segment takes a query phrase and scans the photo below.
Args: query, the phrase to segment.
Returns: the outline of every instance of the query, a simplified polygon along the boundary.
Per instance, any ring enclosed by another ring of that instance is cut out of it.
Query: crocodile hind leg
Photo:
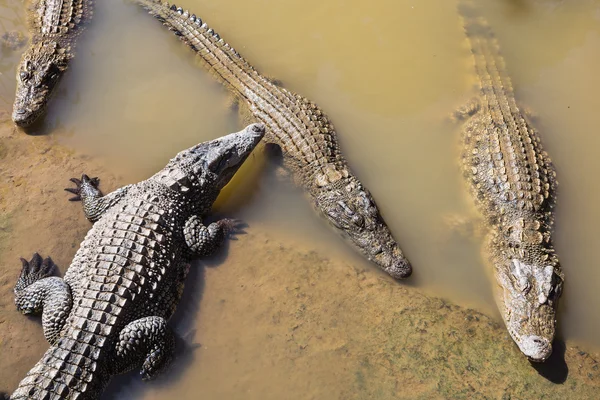
[[[465,104],[453,112],[450,116],[450,120],[453,122],[458,122],[463,121],[471,117],[479,111],[481,107],[481,103],[479,98],[474,97]]]
[[[212,254],[222,245],[224,241],[230,234],[241,233],[245,224],[238,220],[225,218],[205,226],[199,217],[194,215],[187,220],[184,227],[184,235],[186,243],[193,254],[199,256],[208,256]]]
[[[447,235],[455,235],[461,238],[471,240],[479,240],[484,237],[488,230],[484,220],[477,215],[472,215],[468,214],[466,215],[455,213],[449,213],[442,216],[443,220],[443,224],[442,224],[444,231]]]
[[[102,194],[98,187],[99,183],[99,177],[91,178],[84,173],[80,179],[72,178],[70,181],[76,184],[76,188],[67,188],[64,190],[76,195],[68,200],[73,201],[82,201],[84,213],[87,219],[92,222],[97,221],[104,213],[108,209],[127,193],[129,186],[126,186],[106,195]]]
[[[49,257],[43,260],[39,254],[35,253],[30,261],[21,258],[23,266],[22,270],[14,289],[16,307],[22,314],[30,314],[42,312],[42,324],[45,336],[50,344],[55,343],[62,329],[69,314],[72,304],[71,292],[69,286],[59,277],[53,276],[56,270],[56,266]]]
[[[168,366],[172,360],[175,346],[175,337],[164,318],[156,316],[149,316],[134,321],[125,326],[120,333],[116,348],[116,359],[115,361],[117,373],[125,372],[134,368],[142,364],[141,369],[142,379],[147,380],[152,379]]]

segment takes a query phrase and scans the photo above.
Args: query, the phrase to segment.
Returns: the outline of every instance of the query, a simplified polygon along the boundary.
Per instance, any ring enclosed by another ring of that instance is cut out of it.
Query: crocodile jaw
[[[31,125],[45,110],[49,99],[66,68],[71,56],[52,41],[48,43],[38,43],[30,46],[24,54],[18,67],[16,76],[17,84],[15,100],[13,107],[12,119],[18,126],[25,127]]]
[[[181,152],[167,164],[165,168],[151,178],[175,191],[192,196],[200,194],[204,196],[212,195],[216,198],[221,189],[227,184],[261,140],[266,132],[263,124],[251,124],[239,132],[230,134],[221,138],[199,144]]]
[[[333,227],[344,237],[349,241],[351,245],[368,259],[377,265],[394,278],[401,279],[409,277],[412,273],[411,265],[400,249],[380,214],[374,200],[370,194],[353,175],[349,175],[327,185],[320,187],[320,193],[315,199],[315,208],[323,213]]]

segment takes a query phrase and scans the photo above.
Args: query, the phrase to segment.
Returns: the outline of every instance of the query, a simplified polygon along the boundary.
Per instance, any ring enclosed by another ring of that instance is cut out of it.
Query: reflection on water
[[[445,116],[470,97],[474,81],[472,64],[453,1],[380,0],[372,3],[339,0],[237,1],[186,0],[178,4],[200,15],[258,69],[321,105],[336,125],[343,150],[358,176],[371,189],[388,223],[416,270],[408,284],[495,315],[490,281],[479,254],[480,238],[461,235],[462,227],[448,221],[468,223],[473,214],[458,168],[458,131]],[[103,160],[125,183],[140,180],[155,172],[174,154],[189,145],[235,131],[239,124],[224,90],[194,62],[191,52],[155,21],[127,1],[97,2],[93,23],[78,43],[77,55],[50,106],[46,120],[36,128],[39,133],[53,132],[62,143]],[[600,142],[595,128],[600,125],[597,70],[600,63],[600,1],[563,2],[556,0],[484,1],[482,6],[497,35],[520,101],[538,115],[537,127],[558,171],[560,184],[556,244],[567,280],[558,323],[563,338],[600,346],[600,296],[596,283],[600,278],[594,249],[600,241],[599,220],[600,185],[596,184],[600,161],[592,152]],[[269,174],[259,174],[262,162],[257,154],[219,207],[223,211],[235,210],[252,226],[302,247],[314,249],[341,262],[366,268],[371,276],[383,276],[356,255],[319,220],[300,193]],[[0,63],[0,106],[11,102],[14,90],[14,69],[19,55],[2,48]],[[0,32],[24,28],[23,4],[18,0],[0,0]],[[195,357],[193,362],[209,370],[218,362],[226,375],[228,364],[216,355]],[[203,331],[196,340],[212,340],[201,311],[194,326]],[[218,294],[211,290],[203,301],[214,306]],[[259,335],[261,327],[247,326],[243,335]],[[236,359],[232,354],[230,361],[251,364],[253,359]],[[252,388],[241,385],[236,398]],[[227,262],[222,268],[247,268]],[[338,313],[353,312],[340,307]]]

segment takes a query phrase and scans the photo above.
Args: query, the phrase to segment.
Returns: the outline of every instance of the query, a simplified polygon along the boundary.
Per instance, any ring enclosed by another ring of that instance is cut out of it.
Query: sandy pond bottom
[[[558,343],[552,359],[542,367],[533,367],[519,352],[500,323],[476,311],[460,307],[394,281],[367,266],[333,260],[271,233],[266,227],[254,222],[238,240],[231,242],[218,257],[194,267],[173,324],[179,334],[191,336],[198,347],[182,352],[166,375],[151,383],[141,382],[136,372],[115,378],[104,395],[104,399],[404,399],[488,399],[585,399],[600,398],[599,354],[590,354],[570,343]],[[0,127],[0,391],[12,391],[47,348],[38,319],[21,316],[12,305],[12,289],[20,268],[18,258],[36,251],[52,256],[64,272],[89,226],[78,204],[68,203],[63,189],[70,178],[84,172],[102,177],[102,186],[107,192],[125,183],[122,178],[99,166],[93,158],[81,156],[55,142],[52,137],[25,136],[5,120]]]

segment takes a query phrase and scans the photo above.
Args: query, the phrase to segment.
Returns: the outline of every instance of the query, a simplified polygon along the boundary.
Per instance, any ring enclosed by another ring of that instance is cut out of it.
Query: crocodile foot
[[[192,355],[196,350],[202,347],[201,343],[195,341],[194,338],[196,334],[197,329],[192,329],[184,334],[175,334],[175,358],[180,359],[183,357],[188,357]]]
[[[238,219],[225,218],[215,222],[220,225],[223,230],[224,236],[232,240],[238,240],[233,235],[246,233],[244,229],[248,227],[248,224],[243,221]]]
[[[30,261],[23,258],[20,259],[23,265],[20,275],[14,288],[15,292],[20,292],[35,282],[50,276],[54,276],[57,270],[56,266],[50,257],[44,259],[37,253],[35,253]]]
[[[487,232],[485,225],[481,219],[477,216],[454,214],[447,214],[442,217],[446,233],[456,235],[459,237],[470,240],[478,240],[484,237]]]
[[[69,197],[69,201],[80,201],[82,200],[81,196],[82,190],[85,190],[86,186],[90,186],[96,191],[98,191],[99,179],[98,177],[91,178],[87,175],[83,173],[81,180],[76,178],[71,178],[70,181],[76,184],[76,188],[65,188],[64,190],[71,193],[75,194],[75,196],[70,198]]]
[[[459,123],[463,122],[471,117],[478,112],[481,108],[480,100],[477,98],[472,98],[467,103],[460,107],[448,116],[449,121],[452,123]]]

